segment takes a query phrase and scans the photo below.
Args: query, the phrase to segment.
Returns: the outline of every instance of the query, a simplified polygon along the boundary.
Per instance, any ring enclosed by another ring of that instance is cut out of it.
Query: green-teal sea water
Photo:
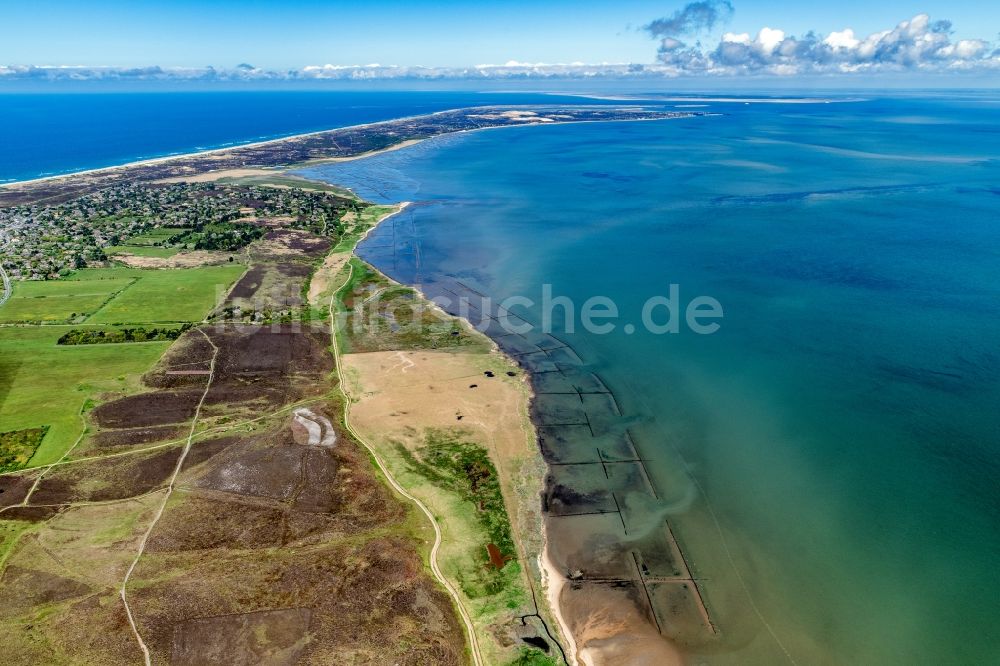
[[[1000,100],[985,93],[931,97],[920,95],[829,104],[713,104],[697,109],[725,114],[659,122],[586,124],[495,130],[433,140],[410,149],[312,171],[374,200],[418,202],[368,238],[360,253],[396,279],[426,285],[460,283],[499,299],[523,294],[537,303],[516,310],[540,322],[542,285],[580,305],[592,295],[610,296],[621,314],[613,333],[555,330],[613,390],[652,472],[670,521],[704,586],[707,602],[720,630],[719,643],[694,656],[694,663],[982,664],[1000,662],[1000,316]],[[681,302],[709,295],[725,308],[716,334],[651,334],[638,316],[647,298],[668,293],[670,283],[678,285]]]

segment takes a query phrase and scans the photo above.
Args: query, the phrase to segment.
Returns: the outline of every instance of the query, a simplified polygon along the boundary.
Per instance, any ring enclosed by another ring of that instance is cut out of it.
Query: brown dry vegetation
[[[329,240],[301,230],[278,228],[267,232],[263,239],[255,243],[247,250],[252,262],[251,268],[237,283],[212,317],[217,320],[248,321],[259,323],[280,320],[285,321],[302,314],[302,309],[308,305],[306,298],[310,276],[332,246]]]
[[[114,257],[115,261],[136,268],[189,268],[201,266],[225,264],[232,261],[233,253],[227,252],[203,250],[196,250],[187,252],[182,252],[170,257],[162,257],[144,256],[123,252],[116,253]]]
[[[339,295],[345,312],[341,344],[352,352],[341,357],[351,399],[351,423],[387,464],[394,477],[438,515],[443,537],[439,559],[446,576],[457,584],[464,604],[470,610],[487,664],[513,661],[526,646],[544,646],[549,660],[557,657],[550,632],[541,624],[538,607],[530,594],[540,578],[535,564],[541,548],[541,514],[537,493],[542,484],[543,467],[527,411],[529,392],[523,375],[512,362],[490,348],[489,342],[454,318],[430,306],[417,292],[396,285],[356,260],[352,263],[352,279]],[[459,486],[451,486],[446,477],[428,467],[429,451],[440,441],[459,442],[465,447],[485,449],[493,463],[507,511],[485,515],[484,498],[471,502]],[[485,525],[509,519],[518,545],[505,555],[499,570],[489,559],[490,534]]]
[[[203,663],[213,650],[253,656],[266,648],[307,663],[461,663],[462,635],[445,596],[427,579],[412,540],[398,536],[409,514],[372,475],[369,462],[348,439],[340,439],[333,449],[295,444],[287,419],[277,427],[257,436],[233,438],[212,455],[191,465],[182,473],[180,491],[170,503],[136,572],[132,597],[139,627],[154,655],[184,663]],[[233,625],[264,627],[269,640],[262,647],[255,631],[205,642],[199,639],[210,627]],[[266,611],[300,609],[293,614]],[[406,651],[407,642],[419,648]]]
[[[337,403],[330,400],[333,365],[328,331],[298,324],[252,325],[222,322],[187,332],[143,379],[147,391],[129,396],[110,395],[88,415],[92,432],[70,459],[48,470],[29,498],[38,471],[0,477],[0,502],[5,552],[0,554],[0,631],[5,664],[62,663],[136,663],[142,658],[117,591],[162,500],[191,432],[191,446],[169,500],[128,583],[128,600],[137,626],[156,663],[229,663],[459,664],[465,660],[464,637],[449,599],[426,572],[419,546],[430,538],[429,529],[379,481],[370,460],[336,423]],[[334,446],[311,445],[297,431],[291,407],[304,404],[337,431]],[[283,281],[306,279],[305,260],[278,253],[268,254]],[[279,235],[280,243],[309,259],[329,246],[324,239]],[[213,368],[214,374],[171,374]],[[194,431],[191,422],[204,395]]]

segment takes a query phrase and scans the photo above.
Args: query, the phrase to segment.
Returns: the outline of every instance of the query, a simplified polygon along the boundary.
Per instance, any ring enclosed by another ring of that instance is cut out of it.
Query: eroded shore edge
[[[575,643],[566,621],[559,609],[558,594],[565,582],[564,578],[549,561],[544,519],[540,511],[540,497],[543,492],[548,467],[543,458],[538,443],[538,435],[531,417],[531,404],[535,397],[528,371],[522,372],[518,417],[505,426],[513,430],[526,430],[525,435],[529,445],[524,451],[531,457],[515,460],[493,460],[495,467],[501,469],[511,462],[522,463],[517,479],[532,483],[531,491],[523,494],[515,492],[505,493],[514,538],[523,566],[524,576],[537,613],[550,636],[556,643],[552,648],[553,658],[558,654],[567,663],[574,666],[578,663]],[[414,291],[426,306],[442,318],[460,323],[467,333],[488,345],[491,354],[503,359],[510,367],[521,368],[517,361],[501,350],[494,340],[474,327],[467,319],[450,314],[439,307],[420,289],[412,285],[405,285]],[[383,278],[392,283],[399,284],[375,266],[357,256],[356,249],[361,242],[387,220],[403,212],[413,202],[403,201],[392,205],[394,209],[378,218],[375,224],[365,231],[350,250],[350,256],[357,259]],[[531,515],[537,515],[537,535],[524,535],[520,529],[527,522],[533,522]],[[474,623],[466,617],[466,609],[459,608],[460,615],[470,628]],[[473,663],[479,663],[476,657],[480,650],[473,642],[472,649]],[[337,361],[338,372],[342,372],[343,357],[338,354]],[[540,537],[540,545],[531,543],[531,536]],[[351,401],[349,395],[345,407],[349,413]],[[360,434],[353,433],[360,442],[366,441]],[[422,509],[430,515],[419,500],[414,500]],[[393,150],[406,146],[398,145],[385,150]],[[495,458],[497,454],[489,450],[490,457]],[[457,602],[459,596],[449,589]],[[389,474],[388,469],[383,466],[383,472]]]
[[[541,538],[540,547],[534,549],[529,558],[525,558],[526,572],[532,584],[532,592],[539,612],[547,612],[551,620],[547,628],[558,632],[559,649],[565,662],[573,666],[599,666],[605,663],[618,663],[617,659],[654,653],[662,666],[677,666],[685,661],[680,647],[661,633],[650,623],[649,628],[656,634],[655,638],[637,626],[607,636],[611,641],[606,645],[594,635],[580,643],[573,630],[574,624],[563,605],[562,593],[572,581],[553,561],[547,520],[541,512],[541,500],[547,489],[547,477],[552,469],[543,456],[541,442],[532,413],[537,396],[534,390],[531,370],[501,348],[496,341],[463,316],[446,312],[416,286],[402,283],[415,291],[424,302],[442,316],[460,322],[470,333],[486,342],[491,350],[523,373],[525,391],[521,407],[528,416],[526,423],[530,431],[532,459],[543,472],[534,478],[533,492],[526,494],[511,493],[506,499],[512,504],[508,508],[514,527],[519,523],[513,517],[534,511],[540,514],[536,535],[522,533],[515,529],[514,536],[523,557],[530,550],[526,544],[534,537]],[[351,252],[353,256],[364,262],[356,253],[358,245],[381,224],[413,204],[408,201],[396,204],[397,210],[384,216],[358,240]],[[389,281],[399,284],[366,260],[364,264]],[[540,585],[541,595],[534,595],[534,584]],[[332,182],[336,186],[358,194],[340,184]],[[494,460],[494,464],[500,467],[504,461]],[[525,426],[511,423],[512,428]],[[625,644],[635,641],[631,648]]]

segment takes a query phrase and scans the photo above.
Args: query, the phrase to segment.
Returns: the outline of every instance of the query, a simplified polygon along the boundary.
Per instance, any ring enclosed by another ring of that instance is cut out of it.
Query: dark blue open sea
[[[552,102],[553,96],[529,93],[499,94],[468,92],[394,92],[283,91],[203,92],[0,93],[0,183],[115,165],[138,160],[223,147],[303,133],[475,105]]]
[[[620,538],[650,560],[642,536],[664,517],[681,543],[720,633],[716,640],[689,643],[696,663],[921,664],[1000,663],[1000,218],[1000,99],[994,94],[919,95],[827,104],[713,104],[698,108],[725,114],[660,122],[610,123],[492,130],[432,140],[409,149],[312,171],[374,200],[418,202],[369,237],[360,253],[390,275],[440,294],[447,288],[474,290],[496,298],[524,295],[536,304],[512,308],[534,323],[541,322],[543,284],[580,307],[592,295],[608,296],[621,312],[613,333],[568,332],[562,319],[554,331],[613,392],[626,427],[649,471],[656,492],[624,489]],[[641,307],[650,296],[667,295],[676,283],[682,305],[699,296],[716,298],[725,311],[713,335],[648,333],[640,322]]]

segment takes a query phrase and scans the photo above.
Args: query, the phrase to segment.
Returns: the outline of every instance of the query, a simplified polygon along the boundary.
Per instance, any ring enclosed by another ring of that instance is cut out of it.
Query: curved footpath
[[[474,666],[484,666],[475,628],[468,611],[465,607],[458,592],[440,570],[437,557],[442,541],[442,532],[435,517],[425,504],[408,492],[398,483],[373,447],[352,427],[350,420],[350,399],[344,388],[346,386],[336,328],[338,311],[336,305],[337,294],[350,283],[353,276],[353,265],[349,264],[346,278],[332,293],[329,303],[330,329],[339,389],[343,397],[343,420],[345,428],[353,438],[364,446],[375,461],[383,475],[395,491],[414,504],[425,514],[434,529],[435,539],[429,555],[430,566],[433,574],[440,584],[447,590],[460,614],[466,629],[470,648],[471,660]]]

